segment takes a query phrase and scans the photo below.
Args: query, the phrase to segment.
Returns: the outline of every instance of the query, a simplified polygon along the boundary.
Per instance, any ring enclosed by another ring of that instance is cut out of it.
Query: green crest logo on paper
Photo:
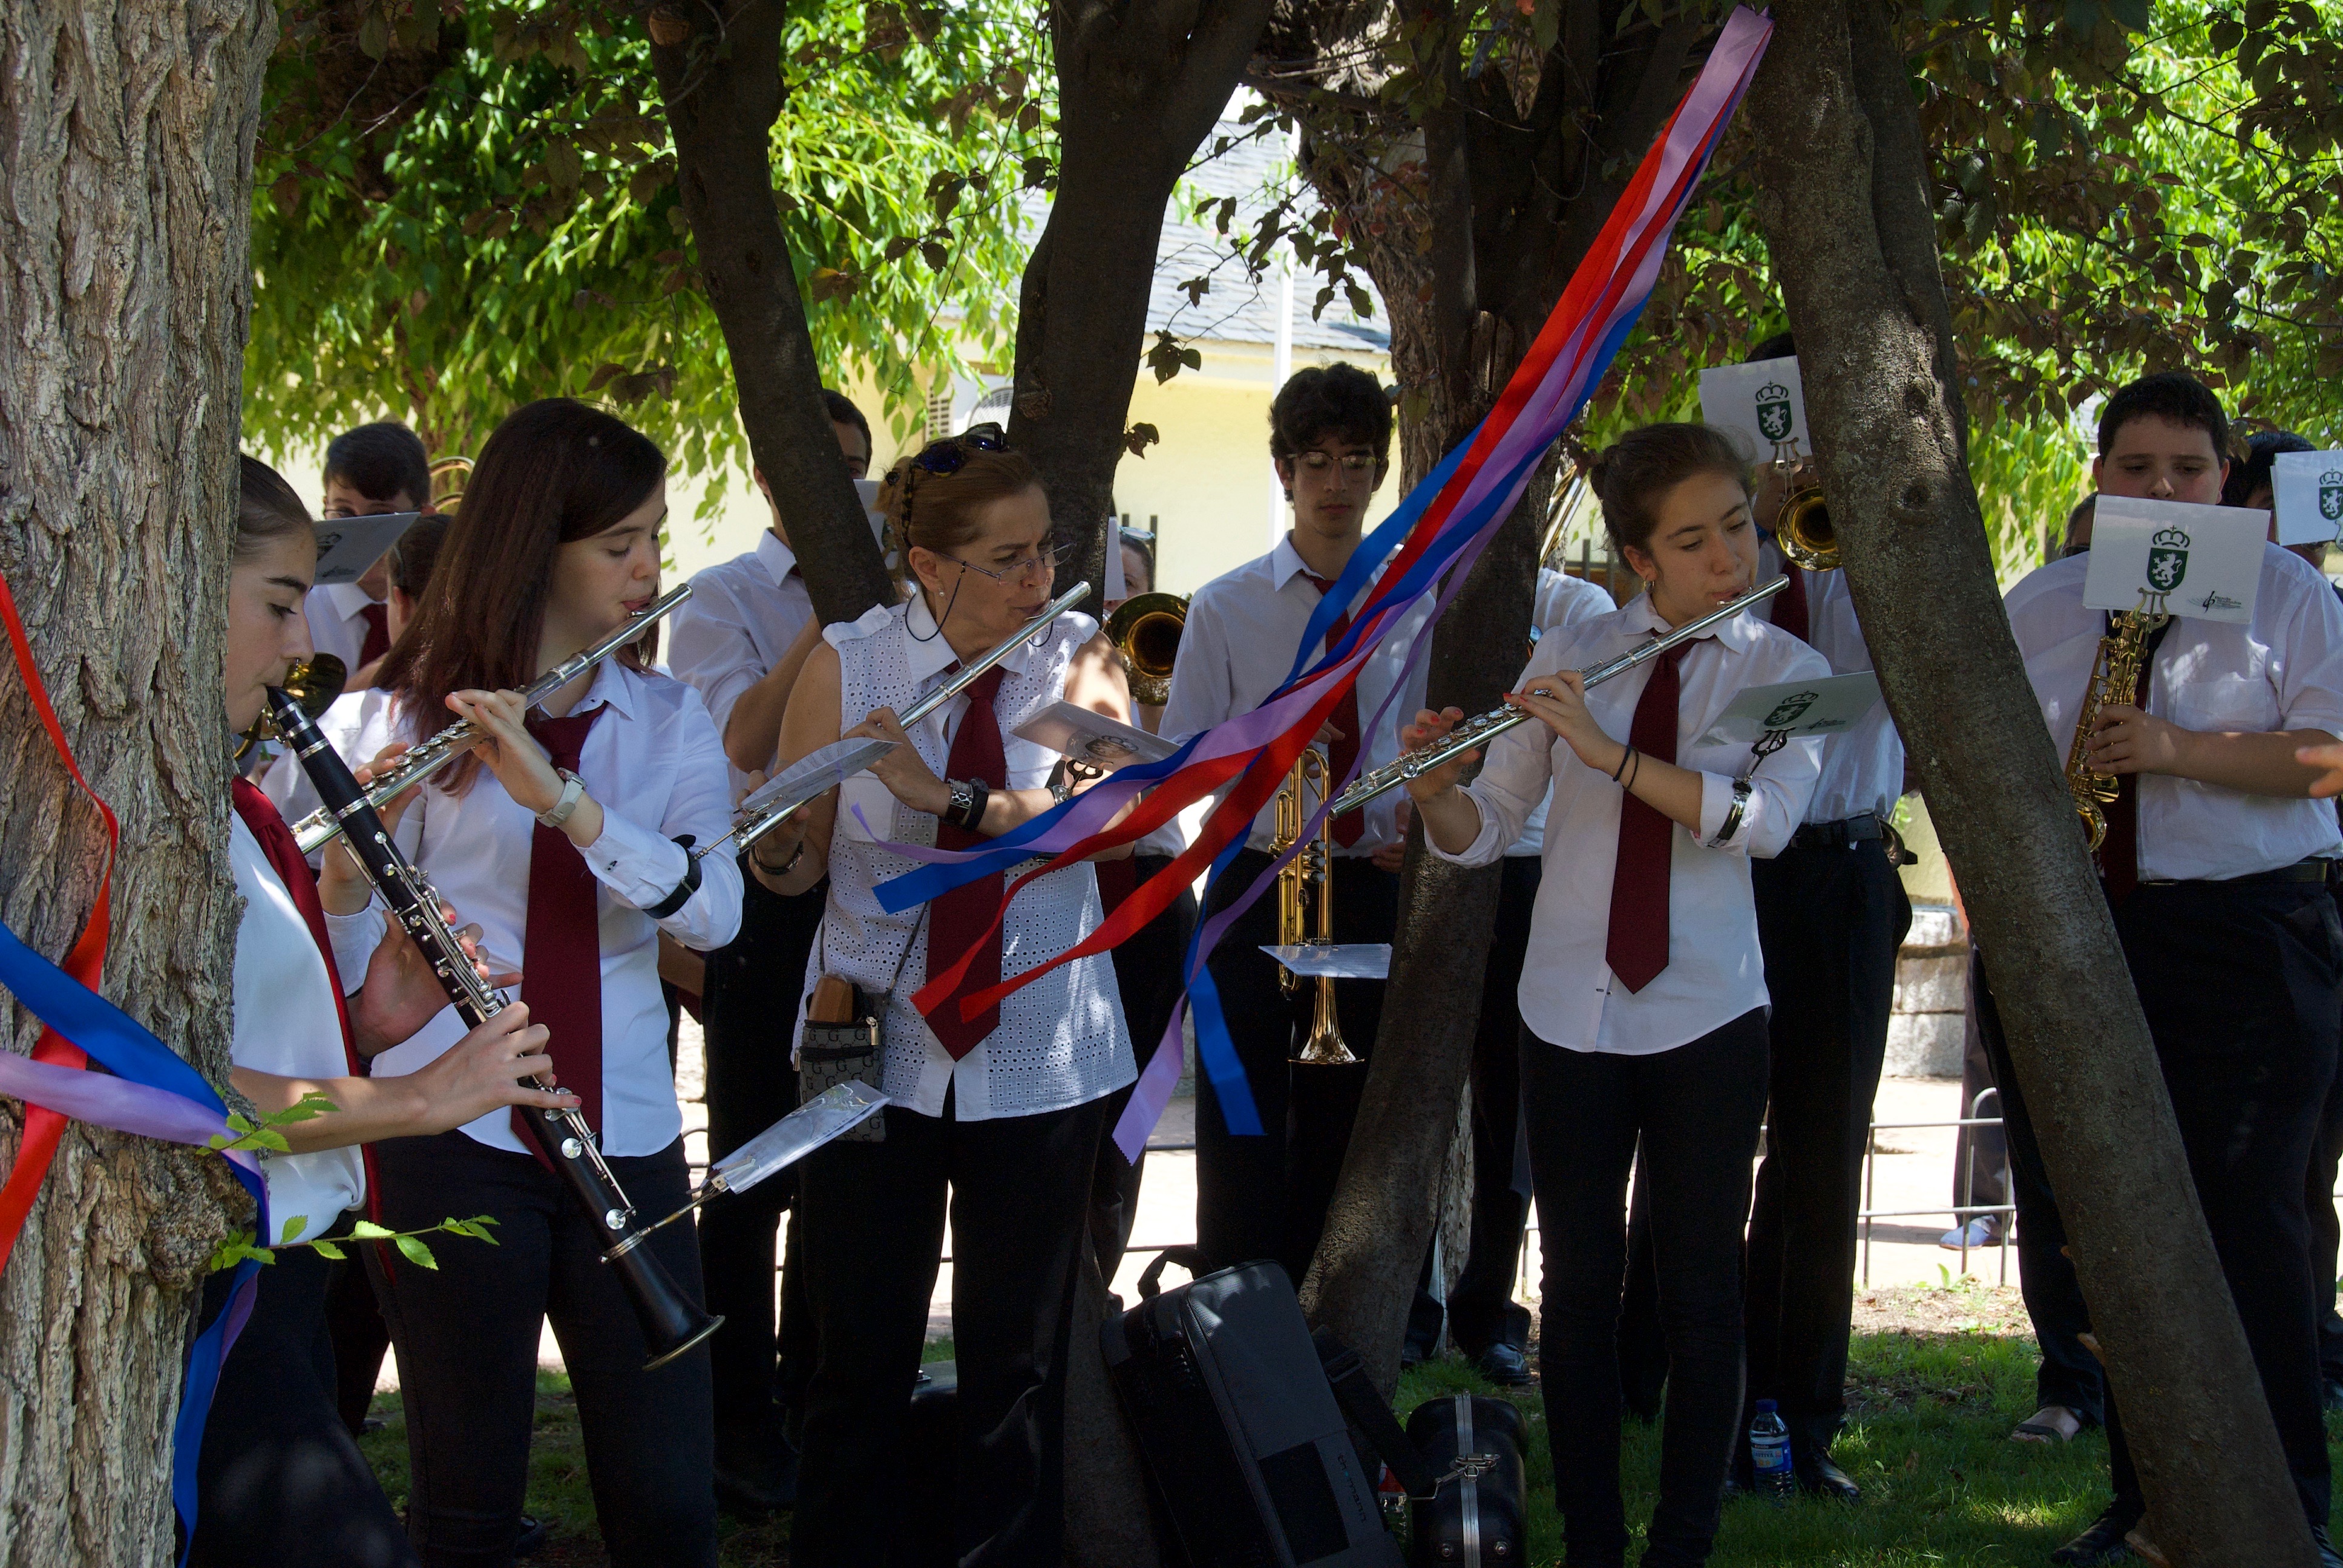
[[[1782,443],[1792,439],[1795,434],[1795,420],[1788,388],[1776,382],[1769,382],[1757,390],[1755,408],[1759,429],[1770,442]]]
[[[2176,527],[2167,527],[2152,537],[2146,574],[2149,591],[2158,595],[2167,595],[2176,589],[2186,578],[2190,536]]]
[[[2318,508],[2321,518],[2330,523],[2343,523],[2343,471],[2330,470],[2321,474],[2318,491]]]
[[[1790,694],[1782,699],[1762,721],[1761,728],[1767,731],[1787,729],[1819,699],[1820,694],[1811,689]]]

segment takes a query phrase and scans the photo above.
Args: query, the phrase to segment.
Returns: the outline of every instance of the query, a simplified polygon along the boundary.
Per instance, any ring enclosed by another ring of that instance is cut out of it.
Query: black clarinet
[[[266,695],[278,730],[324,803],[344,829],[342,836],[368,879],[420,950],[467,1026],[476,1026],[503,1010],[509,999],[481,979],[441,913],[441,900],[423,872],[400,852],[351,771],[296,701],[281,689],[269,688]],[[603,1242],[602,1259],[615,1269],[638,1316],[650,1355],[646,1370],[658,1367],[701,1342],[725,1321],[693,1305],[651,1253],[636,1245],[635,1210],[607,1165],[583,1117],[578,1111],[522,1108],[515,1121],[588,1211]]]

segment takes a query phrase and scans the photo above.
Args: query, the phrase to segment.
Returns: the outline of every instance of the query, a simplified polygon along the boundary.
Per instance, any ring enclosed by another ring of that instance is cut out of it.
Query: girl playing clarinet
[[[359,1146],[378,1139],[428,1136],[514,1106],[551,1108],[576,1102],[535,1085],[548,1033],[517,1006],[456,1040],[422,1070],[400,1078],[367,1077],[361,1062],[415,1032],[444,1007],[444,992],[403,936],[388,935],[355,867],[330,867],[322,885],[314,880],[282,819],[253,783],[235,778],[228,852],[243,905],[233,959],[232,1084],[263,1113],[285,1111],[318,1093],[337,1109],[283,1127],[290,1151],[261,1155],[275,1240],[342,1236],[368,1194],[368,1165]],[[416,1560],[395,1515],[334,1405],[331,1370],[321,1375],[329,1262],[310,1247],[292,1246],[258,1273],[256,1300],[222,1368],[198,1462],[198,1509],[190,1557],[195,1563],[408,1565]],[[245,457],[223,668],[227,734],[248,730],[291,665],[313,652],[302,608],[317,560],[314,527],[299,498],[275,470]],[[206,1291],[206,1321],[228,1305],[225,1271]],[[345,1000],[341,975],[363,980]],[[440,1247],[447,1262],[469,1242]]]

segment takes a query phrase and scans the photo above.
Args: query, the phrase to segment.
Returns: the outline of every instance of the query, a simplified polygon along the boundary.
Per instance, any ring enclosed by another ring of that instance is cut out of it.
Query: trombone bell
[[[1811,459],[1803,459],[1788,470],[1789,490],[1777,514],[1774,528],[1775,539],[1785,558],[1807,571],[1828,571],[1839,568],[1839,554],[1828,506]]]

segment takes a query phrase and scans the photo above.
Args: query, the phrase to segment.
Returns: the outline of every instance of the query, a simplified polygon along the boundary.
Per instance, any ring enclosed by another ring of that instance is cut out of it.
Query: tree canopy
[[[556,393],[611,399],[689,472],[747,462],[722,337],[700,289],[644,25],[628,8],[588,0],[477,4],[446,15],[426,0],[349,0],[288,5],[266,84],[253,202],[255,299],[245,390],[246,439],[267,450],[320,443],[356,419],[389,414],[415,424],[435,453],[469,451],[516,402]],[[1022,254],[1016,192],[1051,178],[1053,130],[1046,37],[1031,17],[997,2],[938,9],[827,1],[792,10],[784,36],[787,103],[771,139],[774,182],[818,353],[833,380],[859,369],[878,384],[899,428],[913,421],[928,371],[1005,356]]]

